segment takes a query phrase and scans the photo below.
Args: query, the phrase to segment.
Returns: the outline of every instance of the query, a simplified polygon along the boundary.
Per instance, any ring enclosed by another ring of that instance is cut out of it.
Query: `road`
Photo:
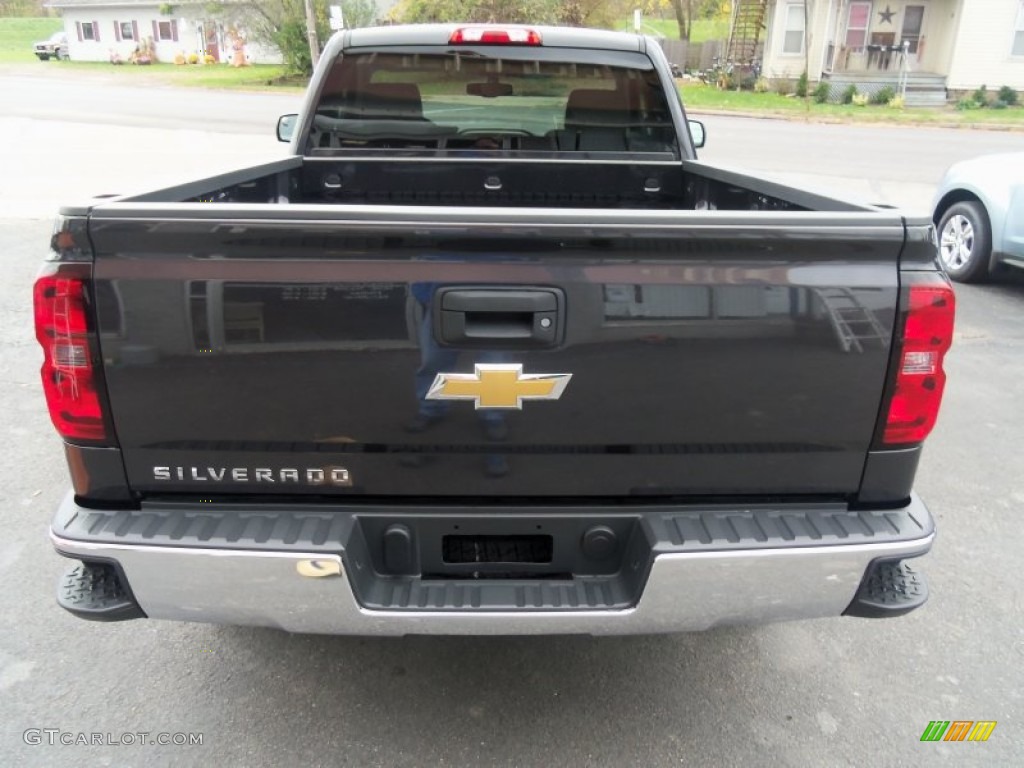
[[[219,102],[205,93],[161,89],[145,96],[162,103],[168,121],[160,128],[121,125],[115,120],[65,121],[52,106],[0,104],[0,136],[17,136],[18,143],[0,142],[0,201],[7,213],[0,223],[5,279],[0,284],[1,431],[11,449],[0,454],[0,579],[0,766],[110,765],[442,765],[607,766],[634,765],[1018,765],[1024,763],[1024,607],[1018,580],[1024,492],[1020,485],[1024,366],[1024,280],[988,287],[958,287],[958,325],[943,416],[926,450],[916,486],[938,519],[941,537],[924,564],[933,594],[927,607],[903,619],[888,621],[837,619],[671,636],[599,639],[581,637],[372,639],[292,636],[269,630],[144,622],[104,625],[77,621],[54,606],[52,589],[62,564],[46,540],[46,525],[67,484],[62,452],[43,407],[29,299],[31,283],[50,231],[50,214],[68,196],[96,192],[98,180],[150,185],[159,177],[198,175],[213,164],[279,153],[274,141],[249,132],[260,113],[272,116],[284,105],[259,94]],[[1020,134],[833,126],[708,117],[711,142],[706,156],[785,173],[855,185],[870,171],[884,184],[931,185],[952,157],[1024,144]],[[57,728],[69,733],[202,732],[203,746],[36,746],[23,743],[29,728]],[[998,726],[986,744],[921,744],[918,737],[933,719],[998,720]],[[144,113],[150,102],[124,105],[127,90],[95,85],[89,94],[109,118],[123,108]],[[200,101],[215,126],[230,127],[237,111],[239,133],[201,131],[182,114]],[[45,186],[27,178],[44,170],[57,181]],[[59,90],[40,94],[38,102],[61,103]]]

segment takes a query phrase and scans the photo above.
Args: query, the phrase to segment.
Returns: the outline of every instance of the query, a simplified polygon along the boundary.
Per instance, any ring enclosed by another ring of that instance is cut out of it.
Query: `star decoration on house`
[[[890,6],[887,4],[885,11],[878,12],[881,20],[881,21],[888,24],[892,24],[892,20],[895,15],[895,12],[891,10]]]

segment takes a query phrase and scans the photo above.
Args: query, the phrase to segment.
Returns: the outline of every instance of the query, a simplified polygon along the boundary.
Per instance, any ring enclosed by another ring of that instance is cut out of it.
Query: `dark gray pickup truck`
[[[300,115],[283,117],[278,133],[292,142],[287,159],[156,192],[61,209],[48,261],[34,288],[47,406],[64,441],[73,487],[51,523],[52,542],[73,563],[57,588],[59,605],[86,619],[155,618],[273,626],[300,633],[644,633],[828,616],[896,616],[918,607],[928,595],[922,577],[905,562],[928,552],[935,534],[932,517],[911,489],[923,442],[937,418],[953,324],[954,296],[938,262],[933,224],[888,210],[815,195],[696,160],[704,129],[688,122],[661,49],[636,35],[540,27],[422,26],[346,31],[329,42]]]

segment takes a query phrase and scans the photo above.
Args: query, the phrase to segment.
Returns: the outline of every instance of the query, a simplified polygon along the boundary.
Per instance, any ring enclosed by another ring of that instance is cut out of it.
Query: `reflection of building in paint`
[[[876,289],[850,289],[843,287],[804,287],[745,285],[676,285],[660,283],[656,284],[604,284],[604,327],[635,327],[648,323],[664,336],[725,336],[735,334],[738,325],[746,336],[752,331],[742,320],[756,320],[759,335],[777,335],[793,331],[801,320],[827,319],[842,351],[863,351],[865,343],[888,347],[892,329],[892,313],[883,291]],[[715,330],[709,331],[708,322],[716,323]]]
[[[183,303],[180,283],[150,282],[144,291],[129,290],[127,304],[114,282],[98,281],[99,306],[108,357],[125,348],[138,355],[142,343],[155,355],[207,354],[211,352],[290,351],[325,349],[397,349],[417,346],[416,320],[410,318],[408,289],[404,283],[301,284],[244,284],[212,280],[186,282]],[[740,285],[622,284],[566,286],[574,309],[566,341],[569,345],[634,339],[652,334],[666,338],[783,337],[804,334],[810,329],[831,333],[842,351],[862,352],[866,345],[888,347],[895,315],[882,289]],[[145,306],[133,307],[132,297],[145,297]]]

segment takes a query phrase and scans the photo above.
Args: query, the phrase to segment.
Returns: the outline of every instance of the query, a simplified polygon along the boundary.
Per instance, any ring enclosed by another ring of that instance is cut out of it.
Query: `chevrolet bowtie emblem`
[[[476,408],[521,409],[524,400],[558,400],[573,374],[523,374],[521,364],[475,364],[473,374],[438,373],[425,398],[435,400],[473,400]]]

